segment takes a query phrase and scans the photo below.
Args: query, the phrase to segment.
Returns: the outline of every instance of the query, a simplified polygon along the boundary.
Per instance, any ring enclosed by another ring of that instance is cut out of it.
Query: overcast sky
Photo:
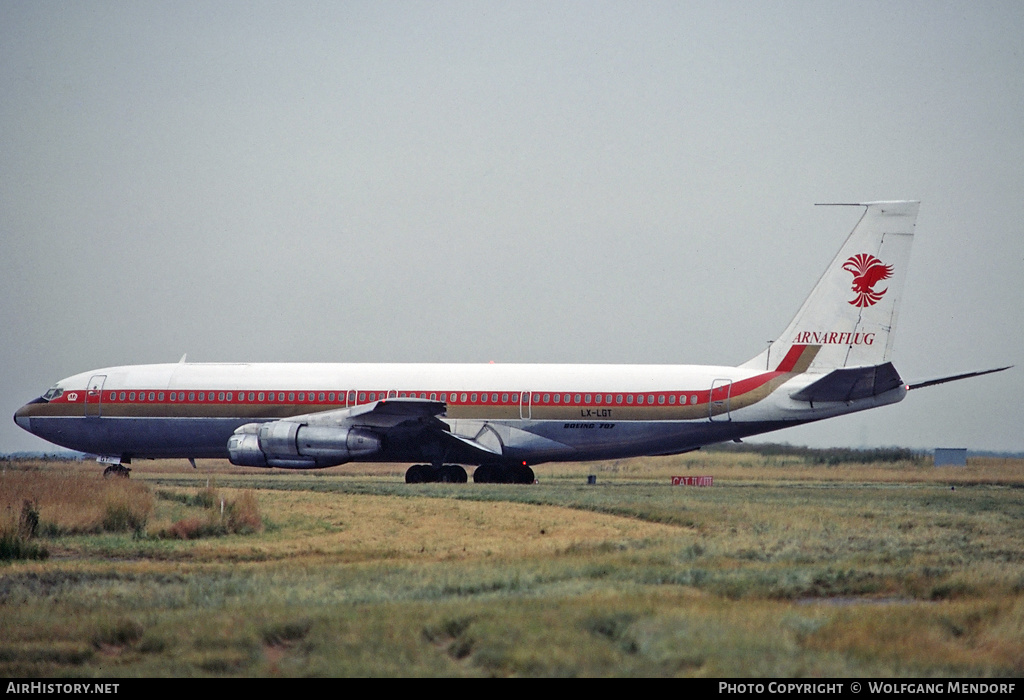
[[[10,420],[15,410],[64,376],[109,365],[178,361],[353,361],[564,362],[737,364],[755,355],[786,325],[859,216],[859,209],[813,207],[814,202],[920,199],[922,203],[893,358],[907,380],[1016,363],[1007,373],[912,392],[902,404],[769,436],[796,444],[1024,449],[1024,16],[1021,2],[385,2],[0,2],[0,451],[48,448]]]

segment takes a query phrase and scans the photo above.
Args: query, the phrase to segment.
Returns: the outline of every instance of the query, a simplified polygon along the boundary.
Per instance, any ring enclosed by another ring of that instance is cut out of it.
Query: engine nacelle
[[[242,466],[297,468],[320,468],[338,465],[380,451],[381,447],[381,438],[367,428],[335,426],[312,426],[290,421],[276,421],[268,423],[244,425],[237,429],[227,443],[231,463]]]

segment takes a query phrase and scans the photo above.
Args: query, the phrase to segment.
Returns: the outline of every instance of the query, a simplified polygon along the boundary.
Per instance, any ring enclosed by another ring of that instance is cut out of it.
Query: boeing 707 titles
[[[683,453],[708,445],[899,402],[910,389],[1005,369],[986,370],[907,385],[890,361],[895,326],[919,205],[917,201],[865,202],[863,215],[788,327],[760,354],[737,367],[672,365],[418,364],[230,364],[180,363],[109,367],[67,377],[15,413],[20,427],[57,445],[96,455],[114,470],[137,459],[172,458],[224,458],[242,466],[311,469],[365,461],[414,463],[405,474],[407,482],[467,482],[465,465],[474,467],[474,481],[533,483],[533,466],[544,462],[594,460]]]

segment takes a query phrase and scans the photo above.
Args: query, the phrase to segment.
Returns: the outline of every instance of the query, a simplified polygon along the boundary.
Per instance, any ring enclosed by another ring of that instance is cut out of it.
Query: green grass
[[[644,461],[538,469],[540,485],[406,485],[390,474],[230,472],[212,463],[198,473],[161,464],[136,468],[131,479],[152,489],[154,506],[145,530],[69,534],[59,529],[33,538],[56,556],[0,564],[0,676],[292,676],[315,675],[494,676],[1018,676],[1024,673],[1024,478],[1017,462],[949,472],[911,465],[756,466],[757,454],[716,455],[648,470]],[[161,537],[167,525],[220,507],[207,485],[208,473],[217,473],[216,493],[233,502],[251,490],[249,509],[262,513],[264,528],[193,540]],[[670,487],[667,472],[715,474],[711,488]],[[597,486],[584,484],[587,473],[599,473]]]

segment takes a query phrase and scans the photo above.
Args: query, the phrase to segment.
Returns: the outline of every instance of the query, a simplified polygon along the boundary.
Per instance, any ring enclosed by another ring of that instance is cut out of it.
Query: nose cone
[[[31,425],[30,408],[32,404],[27,404],[23,406],[15,413],[14,418],[15,422],[23,429],[29,432],[32,432]]]

